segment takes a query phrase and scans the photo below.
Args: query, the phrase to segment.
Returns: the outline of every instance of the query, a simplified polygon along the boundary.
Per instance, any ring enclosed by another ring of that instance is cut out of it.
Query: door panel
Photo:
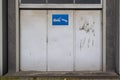
[[[87,11],[83,10],[85,11],[76,11],[75,17],[76,17],[76,44],[76,52],[75,56],[76,54],[75,61],[75,70],[78,71],[98,71],[102,69],[102,27],[101,22],[102,24],[101,19],[101,11],[97,10],[85,10]]]
[[[21,10],[20,17],[21,15],[20,24],[20,30],[21,28],[20,33],[20,69],[23,71],[46,71],[46,37],[47,33],[46,35],[47,27],[47,11],[43,10]]]
[[[56,10],[52,11],[48,11],[48,71],[73,71],[73,11],[59,10]],[[55,21],[52,18],[56,16],[55,22],[56,21],[60,22],[59,21],[58,19],[60,19],[65,21],[67,20],[63,20],[66,18],[65,15],[68,15],[68,23],[64,24],[63,22],[59,23],[55,23],[51,21]]]
[[[69,10],[21,10],[20,13],[20,69],[23,71],[98,71],[102,70],[102,15],[100,10],[75,10],[77,11]]]

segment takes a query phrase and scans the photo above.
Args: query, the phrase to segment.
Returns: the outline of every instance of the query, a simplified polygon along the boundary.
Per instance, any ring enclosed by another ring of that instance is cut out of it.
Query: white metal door
[[[20,44],[20,69],[23,71],[46,71],[46,37],[47,33],[46,35],[47,27],[47,11],[43,10],[22,10],[20,14],[20,42],[21,46]]]
[[[102,68],[102,24],[101,19],[102,21],[101,11],[99,10],[83,10],[79,11],[76,11],[75,15],[75,19],[76,31],[75,29],[76,35],[75,33],[76,37],[76,51],[75,56],[76,54],[75,61],[75,70],[78,71],[100,71]]]
[[[98,71],[102,70],[102,15],[100,10],[21,10],[20,13],[20,69],[23,71]]]
[[[61,10],[55,10],[51,11],[48,11],[48,71],[73,71],[73,11]],[[60,24],[56,25],[52,24],[53,22],[53,15],[59,15],[57,16],[64,15],[68,15],[68,19],[67,21],[63,19],[65,18],[60,17],[56,18],[56,22],[57,20],[60,21],[57,19],[63,20],[67,22],[68,20],[68,25],[63,25],[65,24],[61,25]]]

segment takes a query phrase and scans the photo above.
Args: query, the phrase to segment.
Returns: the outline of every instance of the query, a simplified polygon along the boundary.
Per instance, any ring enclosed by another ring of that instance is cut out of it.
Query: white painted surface
[[[2,63],[2,56],[3,52],[2,48],[3,50],[2,45],[2,0],[0,0],[0,77],[2,74],[2,70],[3,72],[2,68],[3,64],[2,66],[3,61]]]
[[[78,71],[98,71],[102,70],[102,27],[101,22],[102,24],[101,19],[102,21],[101,16],[101,11],[95,10],[94,11],[90,10],[85,10],[87,11],[83,10],[85,11],[76,11],[75,18],[76,16],[76,52],[75,56],[76,54],[75,61],[75,70]]]
[[[21,14],[20,25],[21,23],[20,30],[21,34],[20,39],[21,43],[20,48],[20,69],[23,71],[98,71],[102,70],[102,24],[101,20],[102,21],[101,17],[102,15],[100,10],[78,10],[75,11],[71,10],[49,10],[48,12],[44,10],[21,10],[20,16]],[[69,25],[67,26],[53,26],[52,23],[52,14],[68,14],[69,16]]]
[[[73,11],[69,11],[63,10],[61,11],[56,10],[52,11],[48,11],[48,71],[73,71]],[[69,25],[67,26],[53,26],[52,23],[52,14],[68,14],[69,16]]]
[[[48,8],[46,9],[51,8],[67,8],[68,9],[73,8],[77,9],[78,8],[89,9],[94,8],[92,9],[96,8],[94,9],[99,8],[97,9],[102,8],[103,8],[103,4],[102,3],[100,4],[20,4],[20,8],[44,8],[42,9]]]
[[[20,47],[20,69],[23,71],[46,71],[46,39],[47,31],[46,33],[47,23],[47,11],[43,10],[21,10],[20,17],[21,15],[20,23],[21,21],[20,30],[20,42],[21,40]]]

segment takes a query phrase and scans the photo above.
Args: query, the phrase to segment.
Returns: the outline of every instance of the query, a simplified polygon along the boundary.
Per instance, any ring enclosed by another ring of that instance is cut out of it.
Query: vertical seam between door
[[[76,30],[76,26],[75,21],[76,21],[75,14],[75,10],[73,10],[73,71],[75,71],[75,67],[76,61],[75,63],[76,53],[76,34],[75,36],[76,32],[75,34]]]
[[[46,10],[47,18],[45,19],[47,19],[46,32],[46,71],[48,71],[48,10]]]

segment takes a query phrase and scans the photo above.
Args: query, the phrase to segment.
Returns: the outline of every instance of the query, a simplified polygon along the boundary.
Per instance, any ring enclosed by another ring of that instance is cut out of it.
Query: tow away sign
[[[69,15],[67,14],[52,14],[52,25],[54,26],[58,26],[61,25],[59,26],[63,25],[67,25],[65,26],[69,25]]]

